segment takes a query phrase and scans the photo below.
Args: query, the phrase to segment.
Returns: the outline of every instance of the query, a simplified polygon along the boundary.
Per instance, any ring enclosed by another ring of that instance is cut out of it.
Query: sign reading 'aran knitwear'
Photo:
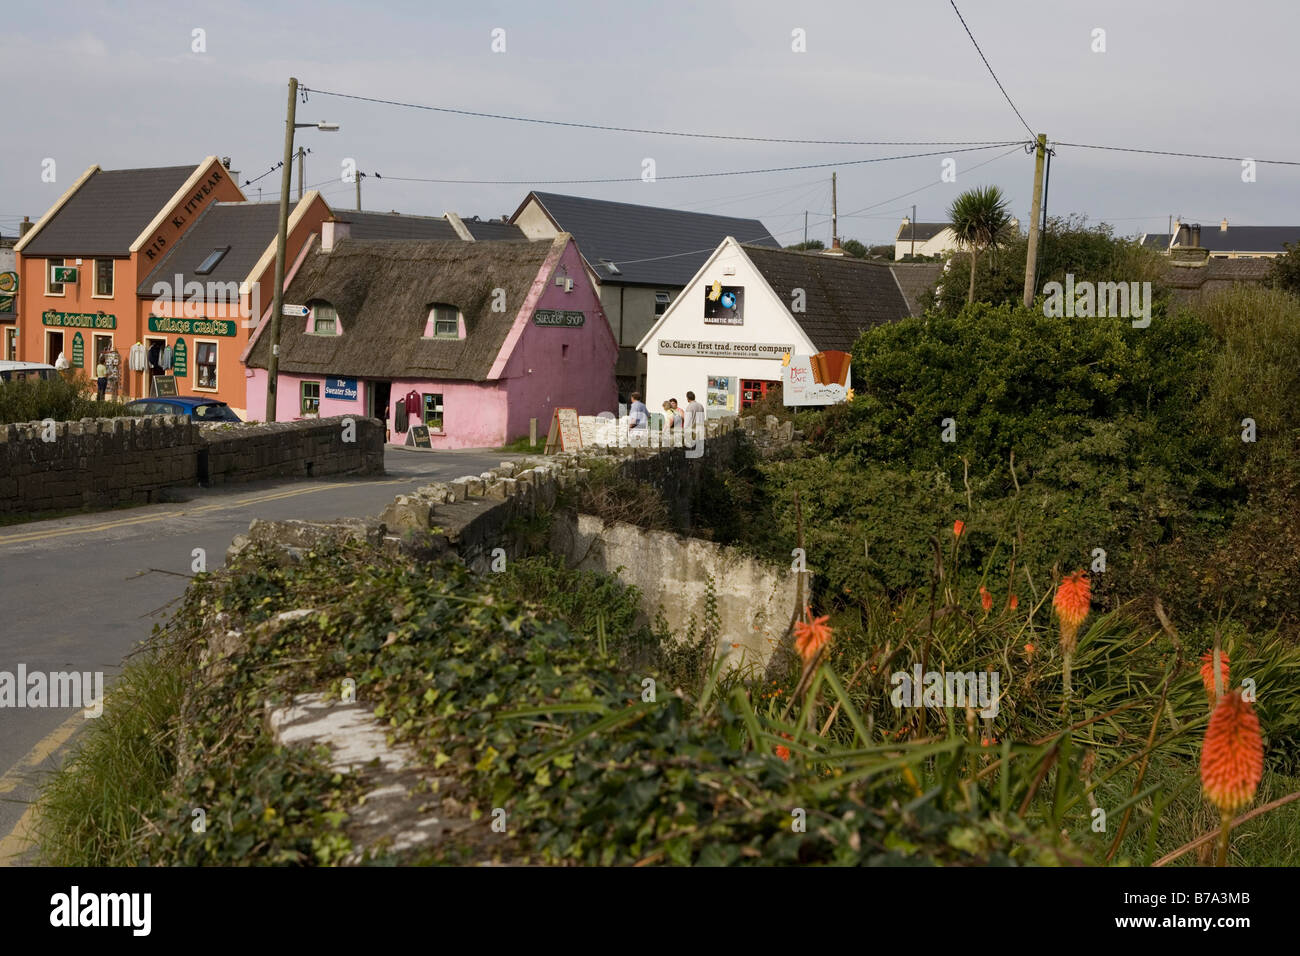
[[[179,230],[205,205],[217,186],[225,177],[223,169],[218,168],[213,170],[204,182],[196,185],[195,190],[176,210],[170,221],[172,227]],[[146,259],[152,262],[161,257],[164,249],[168,244],[165,234],[159,233],[143,251]]]
[[[794,344],[741,342],[677,340],[662,339],[658,341],[658,354],[665,355],[748,358],[780,360],[787,354],[794,351]]]
[[[150,316],[148,320],[148,329],[153,332],[193,335],[235,336],[236,332],[236,322],[216,319],[196,319]]]
[[[533,323],[538,326],[546,326],[575,328],[582,327],[585,323],[585,313],[581,311],[541,310],[535,310],[533,317]]]
[[[77,313],[61,312],[50,310],[42,313],[42,324],[48,326],[96,329],[116,329],[116,315],[102,313]]]

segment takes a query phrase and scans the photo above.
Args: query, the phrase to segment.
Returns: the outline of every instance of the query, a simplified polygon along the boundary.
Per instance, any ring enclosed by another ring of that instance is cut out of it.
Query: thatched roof
[[[556,263],[571,237],[563,232],[549,243],[341,239],[330,252],[311,251],[285,293],[285,302],[310,304],[323,301],[336,307],[343,334],[332,337],[305,333],[305,320],[287,317],[281,321],[280,371],[341,377],[446,379],[484,382],[508,334],[549,255]],[[422,337],[431,305],[446,304],[459,308],[465,319],[466,337],[461,340],[440,340]],[[262,329],[245,362],[249,367],[266,368],[269,354],[269,335]],[[492,312],[495,289],[504,289],[505,312]]]

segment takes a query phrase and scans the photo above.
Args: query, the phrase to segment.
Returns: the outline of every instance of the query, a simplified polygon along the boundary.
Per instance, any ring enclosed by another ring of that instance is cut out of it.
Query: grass
[[[540,436],[537,444],[531,444],[526,436],[521,436],[497,449],[498,451],[525,454],[543,454],[545,449],[545,436]]]

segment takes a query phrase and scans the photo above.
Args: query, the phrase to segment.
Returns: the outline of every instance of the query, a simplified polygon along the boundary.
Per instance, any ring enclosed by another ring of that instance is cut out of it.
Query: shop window
[[[61,296],[65,294],[65,287],[63,283],[56,283],[52,281],[54,268],[63,266],[65,261],[63,258],[50,258],[45,261],[47,266],[45,275],[47,295]]]
[[[195,342],[195,388],[215,390],[218,382],[217,367],[217,342]]]
[[[114,271],[115,261],[111,259],[95,259],[95,297],[111,298],[114,293]]]
[[[746,409],[760,401],[771,391],[780,387],[780,381],[754,380],[741,380],[741,408]]]
[[[424,422],[431,430],[442,431],[444,427],[443,400],[443,395],[439,393],[432,394],[426,393],[423,397],[423,416]]]
[[[98,365],[101,361],[105,361],[105,353],[111,350],[113,346],[113,340],[111,335],[103,335],[95,334],[92,339],[93,347],[93,361],[87,363],[93,368]]]
[[[435,305],[430,308],[424,333],[424,337],[439,338],[459,338],[460,312],[454,306],[442,305]]]
[[[317,381],[303,381],[300,386],[300,406],[301,414],[305,416],[314,416],[319,415],[321,394],[321,383]]]
[[[5,330],[4,349],[4,357],[6,360],[13,361],[17,360],[17,329],[10,328]]]
[[[338,334],[338,317],[336,309],[330,305],[322,303],[312,307],[312,333],[320,335],[328,335],[332,336]]]

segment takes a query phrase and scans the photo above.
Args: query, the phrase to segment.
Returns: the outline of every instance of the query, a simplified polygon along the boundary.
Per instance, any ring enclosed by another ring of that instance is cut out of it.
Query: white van
[[[58,375],[57,371],[51,364],[11,361],[0,361],[0,381],[8,381],[24,379],[53,379]]]

